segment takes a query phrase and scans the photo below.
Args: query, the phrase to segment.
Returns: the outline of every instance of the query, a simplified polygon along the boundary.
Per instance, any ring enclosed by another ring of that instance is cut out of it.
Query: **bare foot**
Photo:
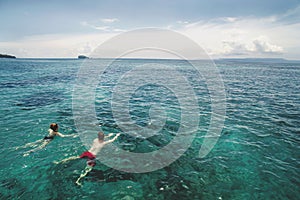
[[[78,181],[76,181],[76,183],[78,186],[82,186],[82,184]]]

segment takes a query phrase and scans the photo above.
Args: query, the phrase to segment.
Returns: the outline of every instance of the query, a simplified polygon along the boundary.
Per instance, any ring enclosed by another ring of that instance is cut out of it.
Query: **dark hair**
[[[58,128],[58,124],[54,123],[51,123],[50,125],[50,129],[51,129],[56,132],[57,132]]]
[[[104,140],[104,133],[102,132],[98,132],[98,139],[100,140]]]

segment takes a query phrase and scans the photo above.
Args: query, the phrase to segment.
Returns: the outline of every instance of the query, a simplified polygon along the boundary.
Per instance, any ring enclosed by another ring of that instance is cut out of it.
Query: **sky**
[[[147,1],[135,0],[97,0],[61,1],[55,0],[49,1],[27,0],[0,0],[0,53],[11,54],[21,58],[69,58],[76,57],[80,54],[89,55],[98,46],[112,37],[130,30],[152,27],[172,30],[184,35],[194,41],[205,50],[210,57],[215,58],[283,58],[293,60],[300,60],[300,0],[180,0],[152,0]]]

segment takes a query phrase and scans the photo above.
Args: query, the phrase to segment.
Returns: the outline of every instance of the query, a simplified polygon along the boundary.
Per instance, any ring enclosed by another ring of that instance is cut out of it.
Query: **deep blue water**
[[[199,100],[200,114],[200,127],[190,148],[177,160],[164,168],[149,173],[128,173],[111,168],[99,162],[83,181],[83,187],[76,186],[75,182],[85,165],[84,159],[58,165],[52,162],[71,156],[78,155],[87,149],[79,138],[56,138],[46,148],[24,157],[24,152],[29,148],[15,150],[15,147],[44,138],[51,122],[57,122],[60,126],[60,133],[79,135],[75,126],[72,105],[72,94],[78,71],[82,65],[83,60],[51,59],[1,59],[0,64],[0,105],[1,127],[0,195],[1,199],[138,199],[298,199],[300,195],[300,125],[300,63],[244,63],[219,61],[216,64],[223,78],[226,94],[226,115],[222,134],[212,151],[205,158],[199,158],[198,153],[209,125],[211,109],[208,91],[204,80],[198,80],[194,72],[186,62],[178,60],[119,60],[102,75],[95,97],[95,105],[98,121],[105,133],[112,132],[116,133],[121,131],[112,113],[111,104],[112,92],[121,76],[130,70],[132,66],[147,64],[161,64],[179,67],[179,71],[190,81]],[[127,151],[142,153],[157,150],[169,143],[179,129],[181,117],[180,115],[181,107],[176,95],[170,89],[156,85],[147,84],[136,91],[128,101],[132,121],[140,126],[146,126],[149,122],[149,110],[153,103],[159,103],[166,111],[168,118],[158,134],[148,138],[136,138],[125,133],[114,143],[119,147]]]

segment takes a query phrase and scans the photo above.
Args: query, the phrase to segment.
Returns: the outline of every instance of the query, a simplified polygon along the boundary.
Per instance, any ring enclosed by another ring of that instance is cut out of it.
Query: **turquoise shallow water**
[[[119,132],[120,130],[111,113],[110,100],[112,90],[120,76],[132,66],[148,63],[180,66],[180,70],[192,83],[199,98],[201,125],[191,146],[179,159],[162,169],[146,173],[128,173],[109,168],[99,162],[90,174],[84,179],[82,187],[76,186],[75,182],[85,165],[85,160],[72,161],[66,164],[56,165],[52,162],[70,156],[77,155],[86,149],[79,138],[57,138],[44,149],[23,157],[23,153],[28,149],[15,149],[14,147],[38,140],[46,135],[49,124],[55,122],[59,123],[61,132],[67,134],[78,134],[74,121],[72,110],[72,92],[77,73],[83,61],[69,59],[22,59],[10,60],[2,59],[0,63],[0,112],[2,128],[1,130],[0,199],[122,199],[298,199],[300,195],[300,152],[299,148],[300,136],[300,64],[267,63],[243,63],[217,62],[226,90],[226,114],[224,128],[221,136],[211,152],[204,158],[199,158],[198,153],[207,129],[211,110],[208,91],[206,90],[204,81],[196,82],[195,74],[184,61],[156,60],[121,60],[116,62],[114,67],[106,72],[102,78],[102,83],[96,93],[95,106],[99,123],[105,132]],[[124,150],[135,152],[147,152],[157,150],[170,142],[180,125],[180,107],[175,95],[169,89],[152,85],[147,85],[136,92],[129,102],[131,118],[139,126],[146,126],[149,121],[149,108],[152,102],[160,103],[167,111],[168,119],[160,134],[146,139],[139,139],[123,134],[115,143]]]

